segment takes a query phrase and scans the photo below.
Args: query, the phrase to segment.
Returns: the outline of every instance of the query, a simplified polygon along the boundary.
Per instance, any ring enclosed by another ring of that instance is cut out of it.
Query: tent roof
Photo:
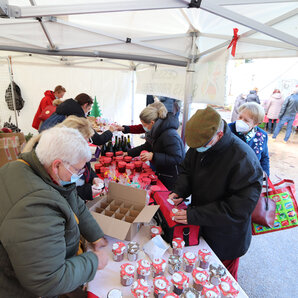
[[[298,56],[298,6],[297,1],[267,0],[208,0],[196,1],[174,0],[136,0],[130,1],[120,0],[116,2],[104,0],[88,0],[87,5],[85,0],[12,0],[1,1],[2,15],[6,14],[11,17],[0,19],[0,51],[14,51],[59,56],[51,58],[53,63],[78,64],[90,63],[97,64],[117,65],[121,68],[135,67],[139,62],[146,63],[156,63],[185,66],[193,59],[197,59],[206,54],[228,46],[233,36],[233,28],[238,28],[240,37],[237,45],[236,58],[241,58]],[[188,6],[200,4],[200,8],[188,8]],[[193,41],[197,46],[196,52],[192,51]]]

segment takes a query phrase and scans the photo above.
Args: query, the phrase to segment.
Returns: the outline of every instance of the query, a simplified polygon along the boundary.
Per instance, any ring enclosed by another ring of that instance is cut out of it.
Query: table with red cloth
[[[98,270],[93,280],[87,284],[88,294],[88,298],[94,298],[98,297],[103,298],[107,297],[107,293],[111,290],[115,288],[120,289],[124,298],[132,297],[131,290],[131,286],[125,287],[121,285],[120,280],[120,266],[123,264],[128,262],[136,265],[136,262],[129,262],[125,254],[124,261],[118,262],[113,261],[112,250],[112,244],[120,240],[111,237],[107,237],[109,242],[108,246],[104,249],[108,252],[109,256],[109,261],[107,266],[102,270]],[[217,257],[202,237],[200,237],[200,241],[199,245],[186,247],[184,249],[185,252],[191,251],[197,255],[199,249],[208,249],[212,254],[211,263],[217,263],[222,265],[221,261]],[[133,240],[138,242],[141,246],[150,240],[150,226],[147,225],[142,227]],[[239,285],[227,270],[227,275],[235,282],[236,282],[239,292],[237,297],[241,298],[248,297],[243,290]],[[151,275],[148,281],[150,287],[151,293],[149,297],[153,297],[153,279]],[[167,261],[172,250],[173,249],[169,248],[164,255],[163,258]],[[190,278],[190,287],[192,287],[192,283],[193,279],[190,272],[185,274]],[[166,268],[165,274],[166,278],[170,281],[171,277]],[[141,254],[138,259],[145,257],[149,260],[143,252],[144,255]],[[129,241],[122,241],[127,244]],[[172,285],[171,290],[172,292]]]

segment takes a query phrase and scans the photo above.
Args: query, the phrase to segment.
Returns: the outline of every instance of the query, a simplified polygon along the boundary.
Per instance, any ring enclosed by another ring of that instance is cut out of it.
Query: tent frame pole
[[[181,137],[185,145],[185,130],[186,122],[188,121],[190,112],[190,106],[192,102],[193,94],[193,82],[195,70],[195,60],[197,52],[197,48],[195,43],[198,33],[196,32],[192,32],[192,44],[191,55],[191,59],[188,64],[186,72],[185,83],[185,91],[184,100],[183,117],[181,135]]]
[[[18,128],[18,123],[16,107],[15,95],[14,91],[13,78],[13,74],[11,58],[10,56],[8,57],[7,58],[8,66],[10,81],[12,96],[14,110],[15,118],[15,123]]]

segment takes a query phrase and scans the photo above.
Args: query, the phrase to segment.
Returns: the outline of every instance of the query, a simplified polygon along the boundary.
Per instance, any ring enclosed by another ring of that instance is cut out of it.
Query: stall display
[[[193,279],[193,289],[194,287],[197,291],[201,292],[205,283],[207,282],[209,277],[209,273],[205,270],[199,267],[198,267],[194,269],[192,273]]]
[[[177,271],[179,272],[175,272],[172,277],[173,288],[173,292],[178,295],[181,295],[186,287],[187,289],[189,282],[189,278],[181,271]]]
[[[202,269],[207,269],[209,266],[211,256],[211,252],[210,251],[205,249],[202,249],[198,251],[199,263],[199,267],[204,268]]]
[[[156,258],[152,260],[152,274],[154,278],[158,276],[164,275],[164,274],[166,267],[166,261],[164,259],[160,258]]]
[[[180,257],[176,255],[170,255],[169,259],[168,260],[168,270],[169,274],[173,275],[176,272],[180,270],[181,270],[182,265],[182,261]]]
[[[173,255],[181,257],[183,255],[183,251],[185,244],[184,240],[181,238],[174,238],[172,241]]]
[[[222,266],[219,264],[215,264],[211,263],[209,267],[210,277],[209,282],[216,286],[218,286],[220,284],[221,280],[226,274],[226,269]]]
[[[194,253],[190,252],[185,252],[183,256],[183,269],[184,271],[189,273],[193,271],[197,258]]]
[[[121,262],[124,258],[124,254],[126,247],[124,243],[122,242],[117,242],[113,244],[112,250],[113,256],[113,260],[116,262]]]
[[[131,290],[132,293],[134,297],[141,297],[146,298],[144,297],[149,297],[150,293],[150,291],[148,283],[143,279],[137,279],[133,284]]]
[[[132,261],[136,261],[138,259],[138,255],[140,248],[139,244],[135,241],[132,241],[128,243],[127,248],[127,256],[128,260],[132,262]]]
[[[137,277],[138,279],[142,279],[147,280],[151,272],[151,265],[149,261],[145,259],[142,259],[137,262]]]
[[[121,268],[120,273],[121,285],[124,286],[129,286],[133,283],[134,279],[135,272],[135,268],[132,264],[128,263],[124,263],[126,264],[122,264],[120,268]]]
[[[167,294],[170,290],[170,284],[166,277],[162,276],[158,276],[156,278],[155,277],[153,282],[154,288],[154,297],[157,298],[163,298],[165,294]]]
[[[200,293],[194,289],[192,288],[189,288],[185,289],[183,294],[179,297],[184,298],[198,298],[200,297]]]
[[[107,298],[121,298],[123,297],[121,291],[117,289],[112,289],[112,290],[108,292]]]
[[[150,230],[151,234],[151,238],[153,238],[157,236],[157,235],[161,235],[162,231],[161,227],[159,226],[152,226]]]

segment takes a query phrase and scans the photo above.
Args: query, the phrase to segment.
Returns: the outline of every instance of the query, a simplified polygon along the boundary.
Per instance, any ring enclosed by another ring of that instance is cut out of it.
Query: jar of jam
[[[175,272],[172,277],[172,281],[174,288],[173,287],[173,292],[178,295],[181,295],[186,287],[187,289],[189,282],[189,278],[181,271],[177,271],[179,272]]]
[[[127,248],[127,257],[129,261],[136,261],[138,258],[139,248],[139,246],[140,248],[139,243],[135,242],[136,241],[132,241],[128,243]]]
[[[208,282],[204,284],[203,289],[201,293],[202,296],[205,297],[219,298],[220,296],[220,291],[218,287],[213,285]]]
[[[102,163],[96,163],[94,166],[94,167],[96,174],[100,174],[100,168],[102,167]]]
[[[148,189],[148,187],[149,187],[151,183],[151,179],[147,177],[145,177],[142,179],[143,189]]]
[[[134,171],[134,167],[135,167],[133,163],[127,163],[126,166],[126,174],[129,176],[133,175]]]
[[[123,151],[117,151],[116,153],[115,151],[115,156],[123,156]]]
[[[185,252],[183,256],[183,265],[184,271],[189,273],[192,272],[195,267],[195,265],[197,258],[194,253],[190,252]]]
[[[102,161],[104,162],[104,166],[107,167],[109,167],[111,165],[112,159],[111,157],[107,157]]]
[[[173,275],[176,272],[180,270],[181,270],[182,264],[182,262],[179,256],[175,255],[170,255],[169,259],[168,260],[168,270],[169,274]]]
[[[149,286],[146,280],[142,279],[137,279],[133,284],[131,290],[132,293],[134,297],[145,298],[150,296],[150,291]]]
[[[136,161],[134,162],[135,168],[135,172],[139,173],[142,172],[142,166],[143,162],[141,161]]]
[[[200,267],[204,269],[208,269],[211,258],[211,254],[212,255],[210,251],[206,249],[202,249],[198,251],[199,264],[199,268]]]
[[[120,272],[121,284],[124,286],[129,286],[133,283],[134,279],[135,268],[132,264],[128,263],[124,263],[126,264],[122,264],[120,268],[121,268]]]
[[[115,155],[114,154],[113,152],[106,152],[105,156],[111,158]]]
[[[187,290],[186,288],[181,296],[181,298],[197,298],[201,297],[199,292],[196,290],[192,288],[187,288]]]
[[[147,280],[147,279],[151,272],[151,266],[150,262],[145,259],[142,259],[137,262],[137,277],[138,279],[142,279]]]
[[[177,294],[173,293],[168,293],[166,294],[165,294],[163,298],[179,298],[179,296]]]
[[[221,283],[220,283],[219,287],[222,293],[221,294],[222,297],[234,298],[235,296],[236,298],[239,293],[239,289],[237,283],[233,281],[230,277],[226,276],[226,277],[221,279]]]
[[[220,283],[222,278],[226,275],[226,270],[222,265],[218,264],[210,264],[209,269],[210,275],[209,282],[216,286],[218,286]]]
[[[130,163],[132,160],[132,156],[125,156],[124,159],[125,162]]]
[[[115,158],[116,164],[117,169],[118,167],[118,163],[121,161],[123,161],[123,156],[116,156]]]
[[[107,297],[108,298],[121,298],[123,297],[121,291],[118,289],[112,289],[112,290],[108,292]]]
[[[126,165],[127,164],[123,161],[119,161],[118,164],[118,172],[123,174],[124,172],[125,174]]]
[[[150,174],[149,177],[151,180],[151,185],[156,185],[157,183],[158,177],[156,175],[152,174]]]
[[[164,274],[166,267],[166,261],[164,259],[160,258],[154,258],[151,265],[152,267],[152,274],[155,279],[156,276],[160,276],[164,275]]]
[[[108,168],[102,167],[100,169],[100,175],[103,179],[105,176],[104,174],[108,172]]]
[[[151,234],[151,238],[154,238],[156,236],[161,235],[162,231],[162,228],[159,226],[152,226],[150,229]]]
[[[202,291],[203,287],[208,280],[209,276],[208,272],[205,270],[199,267],[198,267],[194,269],[192,273],[193,279],[193,288],[200,292]]]
[[[173,256],[174,255],[181,257],[183,255],[183,251],[185,244],[184,240],[181,238],[174,238],[172,241]]]
[[[157,298],[163,298],[165,294],[167,294],[170,290],[170,286],[169,281],[165,278],[167,277],[162,276],[158,276],[153,280],[154,290],[154,297]]]
[[[119,262],[123,260],[124,256],[124,254],[126,247],[124,243],[119,241],[119,242],[114,243],[112,247],[113,259],[114,261]]]

